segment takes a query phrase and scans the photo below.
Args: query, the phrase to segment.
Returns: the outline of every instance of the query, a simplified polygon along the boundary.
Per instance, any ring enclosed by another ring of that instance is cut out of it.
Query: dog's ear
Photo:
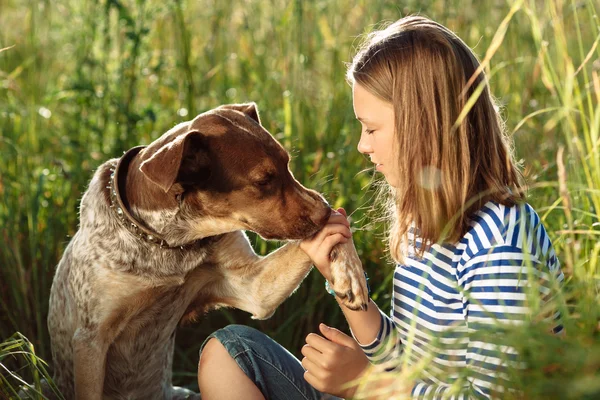
[[[208,179],[210,175],[210,159],[201,133],[197,131],[191,131],[180,135],[174,140],[165,144],[140,165],[140,169],[143,174],[154,183],[158,185],[166,194],[175,183],[188,184],[200,183]]]
[[[222,105],[218,108],[231,109],[242,112],[254,120],[260,125],[261,124],[256,104],[257,103],[251,102],[250,103]]]

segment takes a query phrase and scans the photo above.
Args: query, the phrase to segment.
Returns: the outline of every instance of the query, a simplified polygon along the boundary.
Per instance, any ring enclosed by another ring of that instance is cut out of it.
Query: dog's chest
[[[129,298],[121,298],[121,304],[126,306],[132,310],[130,317],[121,334],[117,337],[116,342],[135,343],[141,347],[136,350],[143,352],[145,346],[157,346],[170,338],[187,309],[207,292],[207,285],[211,285],[211,266],[207,264],[198,266],[184,277],[163,280],[162,285],[143,288]]]
[[[125,391],[156,384],[162,383],[164,371],[171,369],[173,346],[176,328],[191,298],[190,294],[186,293],[185,285],[167,290],[157,290],[153,301],[147,303],[134,315],[111,345],[107,354],[107,375],[114,384],[114,388]]]
[[[191,296],[183,285],[167,289],[160,288],[149,294],[149,298],[146,303],[142,305],[126,326],[121,336],[126,340],[134,339],[138,341],[145,339],[154,342],[168,338],[171,332],[174,331],[183,314],[191,300]]]

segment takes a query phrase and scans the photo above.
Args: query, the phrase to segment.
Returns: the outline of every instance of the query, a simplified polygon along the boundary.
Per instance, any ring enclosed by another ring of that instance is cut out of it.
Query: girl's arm
[[[375,341],[381,329],[381,312],[375,303],[370,298],[369,300],[368,307],[366,312],[361,310],[357,311],[350,310],[341,303],[340,299],[336,296],[335,298],[339,305],[345,317],[356,340],[362,345],[367,345]]]
[[[300,247],[312,259],[315,266],[327,280],[331,280],[329,255],[334,246],[339,243],[344,243],[351,239],[351,233],[344,208],[332,212],[328,224],[318,233],[314,237],[305,240],[301,242]],[[355,337],[359,343],[368,344],[372,342],[376,339],[381,327],[381,319],[380,312],[377,306],[369,299],[368,307],[367,311],[353,311],[345,307],[337,296],[335,296],[346,318]]]
[[[345,307],[336,296],[338,302],[348,322],[354,337],[370,361],[374,363],[379,363],[396,357],[401,352],[401,344],[392,320],[381,312],[375,303],[370,298],[366,311],[353,311]],[[348,242],[352,236],[345,211],[341,208],[332,212],[327,225],[313,237],[302,241],[299,247],[312,259],[315,266],[327,281],[331,279],[329,254],[335,245]]]

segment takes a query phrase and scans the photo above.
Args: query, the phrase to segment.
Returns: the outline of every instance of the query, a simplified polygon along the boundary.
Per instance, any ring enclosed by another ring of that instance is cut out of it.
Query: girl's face
[[[357,147],[358,151],[369,156],[371,160],[375,165],[376,170],[383,173],[388,183],[392,186],[396,186],[398,179],[395,166],[397,157],[393,154],[395,146],[394,141],[395,133],[394,112],[392,104],[382,100],[369,92],[357,83],[353,84],[353,105],[356,118],[361,122],[362,129],[360,140]]]

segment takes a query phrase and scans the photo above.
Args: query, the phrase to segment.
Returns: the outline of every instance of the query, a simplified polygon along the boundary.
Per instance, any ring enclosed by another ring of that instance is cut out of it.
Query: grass
[[[529,398],[591,398],[600,394],[599,326],[600,216],[600,62],[598,5],[590,0],[473,1],[316,1],[251,0],[235,5],[220,1],[92,0],[52,2],[45,0],[0,0],[0,331],[1,349],[0,398],[19,385],[19,376],[31,383],[38,380],[34,360],[44,359],[52,366],[46,324],[49,291],[54,269],[68,241],[77,228],[77,205],[96,166],[136,144],[147,144],[176,123],[223,103],[256,101],[265,127],[293,154],[291,169],[301,182],[324,193],[331,203],[350,211],[357,230],[353,236],[373,287],[375,301],[385,310],[389,310],[392,267],[386,259],[381,223],[371,223],[372,175],[364,158],[355,150],[359,129],[352,112],[350,90],[344,80],[344,63],[350,61],[359,36],[379,22],[418,12],[440,21],[458,33],[484,61],[494,95],[498,98],[530,184],[529,201],[544,219],[568,280],[557,301],[563,307],[568,335],[560,341],[546,334],[536,322],[506,334],[504,340],[520,346],[531,369],[515,377],[515,385],[525,390]],[[198,346],[209,333],[233,321],[258,327],[298,355],[306,333],[316,331],[319,321],[338,327],[346,326],[339,309],[323,290],[323,279],[314,271],[294,296],[284,303],[271,320],[259,322],[236,310],[217,311],[206,316],[200,323],[179,330],[174,365],[174,382],[185,385],[194,383]],[[265,253],[278,246],[251,236],[257,252]],[[13,355],[15,342],[26,350]]]

